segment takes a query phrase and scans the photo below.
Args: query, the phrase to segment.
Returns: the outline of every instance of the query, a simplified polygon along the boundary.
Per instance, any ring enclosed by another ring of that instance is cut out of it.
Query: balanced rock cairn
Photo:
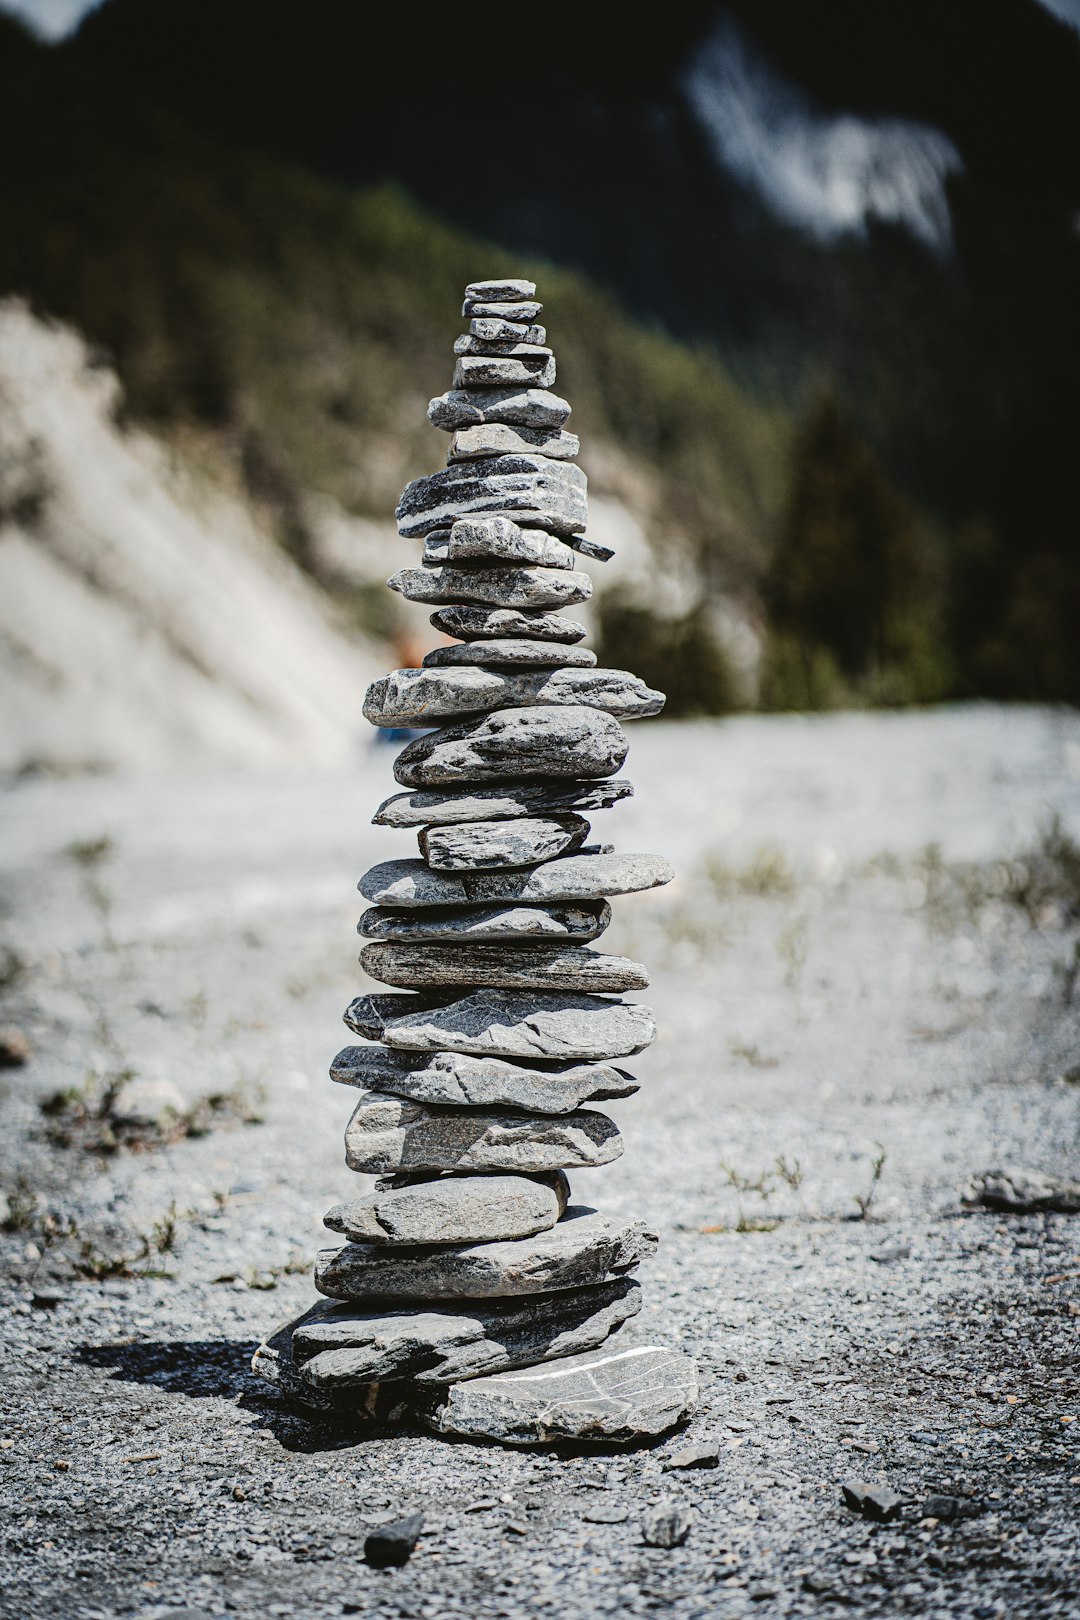
[[[411,1413],[436,1431],[527,1444],[582,1436],[623,1442],[663,1432],[688,1414],[697,1396],[696,1367],[685,1354],[639,1340],[597,1348],[641,1309],[641,1288],[629,1274],[658,1242],[643,1224],[572,1205],[566,1171],[604,1166],[623,1152],[617,1125],[592,1105],[639,1089],[617,1060],[642,1052],[656,1035],[649,1009],[617,998],[648,984],[641,964],[591,948],[610,923],[609,897],[662,885],[673,876],[666,861],[590,842],[587,816],[633,793],[619,772],[629,748],[620,721],[659,713],[665,699],[628,672],[597,669],[582,626],[561,614],[592,594],[581,559],[606,560],[613,553],[584,537],[588,504],[567,402],[551,391],[556,369],[531,281],[493,279],[467,287],[451,391],[430,402],[429,421],[451,434],[447,469],[408,484],[396,513],[401,536],[423,542],[420,566],[403,568],[388,583],[409,600],[434,606],[431,623],[456,640],[371,685],[363,712],[376,727],[437,727],[406,745],[394,764],[401,792],[378,808],[375,824],[417,830],[420,858],[383,862],[360,879],[364,970],[393,991],[360,996],[344,1014],[348,1027],[370,1044],[345,1047],[330,1075],[360,1094],[345,1134],[348,1166],[379,1178],[373,1190],[328,1211],[324,1223],[347,1242],[319,1254],[314,1279],[324,1301],[259,1348],[254,1367],[289,1395],[321,1410],[380,1419]]]

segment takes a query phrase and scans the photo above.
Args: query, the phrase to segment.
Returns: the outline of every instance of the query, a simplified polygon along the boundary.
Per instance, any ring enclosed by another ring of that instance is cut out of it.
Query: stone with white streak
[[[542,303],[532,300],[522,299],[512,302],[502,300],[471,298],[467,297],[463,303],[461,313],[463,318],[504,318],[510,321],[524,323],[533,323],[543,310]]]
[[[457,430],[453,434],[448,455],[449,462],[468,461],[491,456],[536,452],[555,459],[572,459],[580,453],[580,442],[577,435],[563,431],[534,429],[494,423]]]
[[[547,529],[561,536],[585,531],[587,519],[587,483],[584,473],[573,462],[553,460],[537,453],[498,456],[479,462],[460,462],[407,484],[396,509],[399,532],[405,537],[422,536],[433,530],[450,526],[457,519],[480,513],[507,513],[522,525]]]
[[[682,1352],[653,1344],[639,1344],[620,1348],[611,1346],[525,1370],[472,1378],[449,1385],[444,1403],[428,1416],[427,1424],[438,1433],[521,1446],[546,1445],[560,1441],[630,1444],[666,1433],[691,1414],[699,1396],[695,1363]]]

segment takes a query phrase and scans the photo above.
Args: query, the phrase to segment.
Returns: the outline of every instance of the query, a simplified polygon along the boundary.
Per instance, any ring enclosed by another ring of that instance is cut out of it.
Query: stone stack
[[[567,1172],[602,1167],[623,1152],[617,1125],[593,1104],[634,1094],[638,1083],[618,1062],[646,1049],[656,1033],[649,1009],[620,998],[648,984],[641,964],[591,947],[610,923],[609,898],[669,882],[667,862],[592,842],[588,817],[633,793],[618,774],[629,748],[620,721],[658,714],[665,699],[628,672],[598,669],[581,625],[562,613],[592,594],[583,560],[605,561],[612,553],[586,538],[586,486],[567,402],[551,391],[556,369],[530,281],[490,280],[467,287],[451,391],[430,402],[429,420],[450,435],[447,469],[409,483],[396,510],[400,535],[423,543],[419,565],[402,568],[388,583],[407,599],[433,606],[432,625],[456,639],[371,685],[363,712],[379,728],[432,728],[402,749],[393,771],[402,789],[378,808],[375,824],[418,831],[419,857],[378,864],[360,880],[364,970],[391,990],[359,997],[344,1020],[365,1043],[339,1052],[330,1075],[359,1094],[345,1135],[348,1166],[378,1179],[373,1190],[327,1212],[324,1223],[347,1242],[318,1256],[314,1282],[328,1299],[259,1349],[255,1368],[312,1405],[375,1416],[412,1409],[437,1430],[525,1443],[585,1435],[620,1440],[661,1432],[687,1414],[697,1393],[694,1366],[683,1354],[641,1342],[597,1349],[640,1308],[640,1285],[628,1275],[658,1242],[645,1225],[571,1204]]]

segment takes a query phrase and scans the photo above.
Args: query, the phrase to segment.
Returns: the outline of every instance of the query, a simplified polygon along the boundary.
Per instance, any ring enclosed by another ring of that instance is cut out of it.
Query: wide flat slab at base
[[[695,1362],[680,1351],[646,1343],[621,1348],[605,1348],[536,1367],[472,1379],[449,1386],[445,1401],[425,1421],[437,1433],[523,1446],[538,1446],[560,1441],[601,1442],[623,1445],[658,1437],[689,1417],[698,1399],[698,1376]]]

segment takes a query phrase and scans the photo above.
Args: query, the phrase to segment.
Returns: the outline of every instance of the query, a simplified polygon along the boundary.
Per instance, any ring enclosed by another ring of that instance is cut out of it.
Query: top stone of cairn
[[[515,303],[535,298],[536,284],[530,280],[517,278],[496,278],[470,283],[465,290],[465,300],[498,303]]]

